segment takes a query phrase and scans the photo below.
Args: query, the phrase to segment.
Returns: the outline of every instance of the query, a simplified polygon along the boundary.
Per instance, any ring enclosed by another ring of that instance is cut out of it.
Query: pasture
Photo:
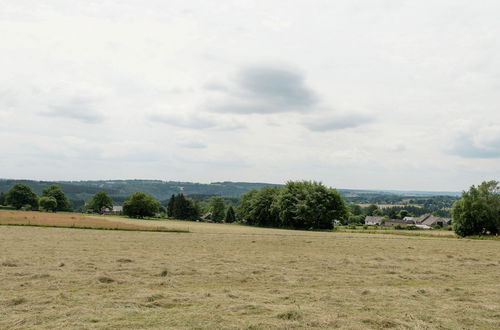
[[[420,237],[342,232],[312,232],[257,228],[235,225],[171,221],[130,220],[122,218],[82,217],[90,222],[99,219],[118,224],[189,230],[189,233],[76,230],[65,228],[20,227],[0,226],[0,328],[16,329],[65,328],[134,329],[138,328],[225,329],[328,328],[491,329],[500,328],[500,241],[431,237]],[[0,211],[0,223],[7,213]]]

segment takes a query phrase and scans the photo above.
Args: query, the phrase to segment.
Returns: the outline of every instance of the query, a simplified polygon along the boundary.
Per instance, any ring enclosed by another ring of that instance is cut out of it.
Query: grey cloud
[[[227,92],[228,90],[227,86],[225,86],[225,85],[213,82],[209,83],[208,83],[203,86],[204,89],[210,91],[214,91]]]
[[[213,128],[217,125],[215,121],[211,119],[198,116],[193,114],[191,115],[183,116],[163,114],[156,114],[149,116],[150,121],[156,122],[160,122],[166,124],[182,128],[197,129],[202,129]]]
[[[374,119],[373,117],[368,115],[362,114],[340,114],[336,115],[320,116],[313,118],[305,119],[302,123],[305,127],[312,131],[321,132],[340,130],[350,128],[354,128],[373,121]]]
[[[65,103],[60,105],[52,106],[50,110],[44,112],[40,112],[40,115],[51,117],[56,117],[73,119],[81,121],[87,123],[96,123],[100,122],[104,120],[104,116],[99,113],[93,109],[95,101],[91,99],[81,98],[73,98]]]
[[[172,126],[188,129],[208,129],[224,131],[228,131],[242,129],[246,128],[246,126],[240,123],[229,121],[223,118],[208,117],[202,114],[194,113],[185,115],[165,114],[152,114],[147,118],[152,122],[158,122]]]
[[[478,142],[474,133],[470,132],[463,132],[455,136],[450,146],[446,151],[450,154],[455,155],[466,158],[500,158],[500,135],[496,140],[490,141],[487,144]]]
[[[201,142],[197,141],[188,141],[180,143],[179,142],[179,146],[186,148],[195,149],[203,149],[207,148],[207,145]]]
[[[217,104],[209,105],[209,110],[215,112],[246,114],[253,113],[306,112],[317,104],[318,98],[315,92],[306,86],[304,77],[301,73],[293,69],[269,66],[253,66],[241,70],[237,75],[235,81],[236,85],[234,90],[226,90],[227,99]]]

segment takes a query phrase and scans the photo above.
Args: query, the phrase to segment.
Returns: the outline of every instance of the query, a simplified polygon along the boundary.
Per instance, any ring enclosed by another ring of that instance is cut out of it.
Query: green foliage
[[[363,211],[360,205],[356,204],[349,204],[349,210],[351,215],[358,216],[363,214]]]
[[[365,215],[370,216],[375,216],[380,214],[376,214],[379,209],[377,205],[373,204],[370,205],[363,209]]]
[[[53,196],[47,197],[49,196],[42,196],[41,198],[40,196],[39,202],[40,208],[48,212],[56,212],[58,207],[58,203],[56,199],[57,198],[51,197]]]
[[[229,206],[226,213],[224,221],[227,223],[234,223],[232,222],[236,221],[236,217],[235,212],[232,206]]]
[[[222,197],[216,196],[211,198],[210,205],[210,210],[212,213],[212,220],[215,222],[221,222],[224,220],[225,212],[225,205],[224,200]]]
[[[364,224],[365,216],[363,215],[349,215],[349,217],[347,221],[347,224]]]
[[[38,209],[38,197],[28,185],[18,183],[13,185],[11,189],[7,192],[6,201],[8,205],[11,205],[17,209],[25,208],[34,209]]]
[[[6,194],[3,192],[1,192],[0,195],[0,206],[6,205]]]
[[[412,216],[410,212],[405,209],[403,209],[399,211],[398,216],[399,219],[404,219],[405,217]]]
[[[135,218],[153,217],[159,210],[160,204],[152,195],[139,192],[136,192],[128,197],[124,203],[123,208],[124,214],[130,217]]]
[[[280,219],[283,227],[299,229],[333,229],[333,220],[344,220],[348,215],[348,210],[340,194],[335,190],[327,187],[320,183],[307,181],[297,182],[290,181],[286,185],[279,197],[278,206],[280,210]]]
[[[167,204],[167,216],[171,218],[186,220],[197,220],[200,215],[200,208],[198,203],[189,198],[185,198],[184,194],[178,194],[176,195],[172,195],[170,199]]]
[[[454,231],[461,237],[474,235],[495,234],[499,233],[500,229],[500,187],[498,182],[494,181],[480,183],[482,184],[477,187],[473,185],[470,189],[462,194],[462,198],[453,204],[452,211],[453,223]]]
[[[240,203],[237,208],[237,218],[240,222],[252,225],[271,227],[281,227],[281,223],[279,217],[279,210],[277,206],[278,198],[280,193],[283,188],[273,187],[265,187],[259,190],[253,190],[243,195],[242,195]]]
[[[290,181],[283,188],[273,187],[266,187],[259,190],[253,190],[243,195],[237,209],[237,217],[239,221],[252,225],[278,227],[300,229],[332,229],[334,220],[346,221],[348,214],[348,209],[339,193],[336,190],[326,187],[320,183],[307,181],[297,182]]]
[[[92,198],[88,205],[88,207],[92,209],[95,212],[102,213],[104,208],[112,209],[113,207],[113,202],[111,198],[103,191],[100,191],[95,194]]]
[[[42,195],[44,197],[53,197],[56,201],[57,205],[55,210],[53,211],[71,211],[72,207],[70,202],[63,191],[62,190],[60,186],[55,184],[48,187],[43,190]]]

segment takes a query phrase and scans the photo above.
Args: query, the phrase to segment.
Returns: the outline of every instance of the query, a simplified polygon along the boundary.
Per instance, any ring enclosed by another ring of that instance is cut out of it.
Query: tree
[[[453,228],[458,235],[464,237],[464,236],[488,234],[498,234],[500,231],[500,189],[499,182],[495,181],[482,182],[478,187],[472,185],[468,191],[462,193],[462,197],[452,205],[452,210]]]
[[[251,225],[270,227],[281,227],[281,224],[279,216],[279,210],[277,203],[279,195],[283,188],[275,187],[265,187],[259,190],[253,190],[243,195],[240,203],[237,208],[238,219],[242,222]]]
[[[167,216],[169,217],[173,217],[174,208],[175,200],[175,196],[173,193],[172,195],[168,202],[167,207]]]
[[[364,208],[364,213],[368,216],[372,216],[377,215],[379,214],[374,214],[379,210],[378,206],[374,204],[370,204],[370,205]]]
[[[56,212],[56,211],[58,207],[58,203],[55,197],[42,196],[39,200],[39,204],[42,209],[48,212]]]
[[[225,204],[223,198],[219,196],[215,196],[214,198],[213,196],[210,202],[210,209],[212,213],[212,220],[215,222],[221,222],[224,220],[225,212]]]
[[[399,211],[398,216],[399,219],[403,219],[408,216],[411,216],[411,213],[405,209],[403,209]]]
[[[325,187],[322,183],[307,181],[298,182],[288,181],[279,197],[278,204],[280,212],[280,219],[283,227],[298,229],[332,229],[334,225],[334,220],[344,221],[348,215],[348,210],[340,194],[334,189]]]
[[[1,192],[0,195],[0,205],[5,205],[6,203],[6,194],[3,192]]]
[[[71,203],[66,196],[59,185],[54,185],[50,186],[43,190],[42,195],[42,196],[47,197],[52,197],[56,200],[57,204],[56,209],[57,211],[71,211],[72,209]]]
[[[225,218],[226,219],[224,219],[226,223],[233,223],[236,219],[235,212],[232,206],[229,206],[226,213]]]
[[[101,191],[95,194],[92,198],[88,205],[95,212],[102,213],[103,209],[107,208],[112,210],[113,206],[113,201],[105,192]]]
[[[18,183],[13,185],[7,193],[6,200],[8,205],[11,205],[17,209],[20,209],[24,206],[28,206],[32,209],[36,209],[38,206],[38,197],[28,185]]]
[[[160,204],[153,196],[141,192],[137,192],[129,196],[128,196],[124,203],[123,208],[124,214],[130,217],[137,218],[141,218],[154,216],[159,210]]]
[[[199,218],[200,210],[199,205],[194,201],[190,198],[186,198],[182,193],[177,195],[172,195],[170,199],[167,204],[167,213],[168,217],[177,219],[186,220],[195,220]]]

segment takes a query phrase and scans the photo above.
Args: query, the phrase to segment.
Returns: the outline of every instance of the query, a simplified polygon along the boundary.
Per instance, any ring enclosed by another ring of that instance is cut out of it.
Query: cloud
[[[205,143],[198,141],[186,141],[178,144],[180,146],[184,148],[195,149],[203,149],[207,148],[207,145]]]
[[[304,76],[300,72],[295,69],[287,67],[264,65],[244,68],[236,75],[234,88],[227,88],[222,85],[211,83],[205,89],[225,93],[224,98],[214,104],[209,105],[209,110],[213,112],[242,114],[261,113],[304,112],[311,110],[318,103],[318,98],[315,92],[306,85]]]
[[[225,131],[236,130],[246,128],[243,124],[220,117],[207,116],[207,115],[200,113],[192,113],[180,115],[176,114],[157,114],[149,115],[148,119],[152,122],[157,122],[180,128],[200,130],[207,129],[220,130]]]
[[[164,114],[154,114],[149,116],[149,120],[153,122],[158,122],[172,126],[183,128],[194,129],[205,129],[217,127],[217,123],[212,118],[206,118],[200,115],[192,114],[186,115]]]
[[[92,109],[95,105],[95,100],[87,98],[79,97],[73,97],[68,102],[55,106],[51,106],[49,111],[40,112],[39,114],[45,116],[50,117],[54,117],[67,118],[77,120],[86,123],[96,123],[100,122],[104,120],[104,116],[98,112]]]
[[[302,121],[302,125],[312,131],[318,132],[322,132],[339,130],[358,127],[364,124],[372,122],[375,119],[371,116],[366,114],[354,113],[349,114],[339,114],[318,116],[311,118],[307,118]]]
[[[456,130],[452,136],[452,141],[446,149],[446,151],[450,154],[456,155],[465,158],[500,158],[500,125],[476,126],[466,124],[456,129]]]

